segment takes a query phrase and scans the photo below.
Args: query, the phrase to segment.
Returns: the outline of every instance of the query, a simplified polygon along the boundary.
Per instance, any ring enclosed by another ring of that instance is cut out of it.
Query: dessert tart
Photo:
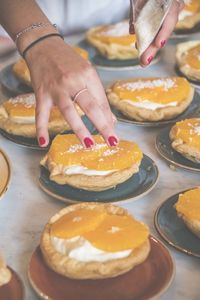
[[[108,98],[111,105],[119,110],[124,115],[131,119],[139,121],[150,121],[169,120],[181,114],[189,105],[193,99],[194,89],[186,79],[179,77],[168,77],[164,78],[136,78],[125,80],[121,80],[117,81],[106,90]]]
[[[105,25],[92,28],[86,33],[86,38],[89,43],[93,46],[105,57],[109,59],[116,59],[120,60],[133,59],[138,57],[138,52],[136,48],[135,49],[135,44],[136,40],[135,35],[129,35],[129,25],[128,21],[124,21],[111,25]]]
[[[177,45],[176,54],[176,62],[178,67],[182,74],[186,76],[188,79],[199,82],[200,80],[200,41],[191,41],[187,42],[181,43]]]
[[[182,11],[180,12],[177,24],[176,25],[175,30],[178,31],[190,29],[194,28],[196,25],[200,23],[200,1],[198,0],[185,0],[185,5]]]
[[[175,150],[188,159],[196,163],[200,163],[200,118],[191,118],[193,119],[188,119],[178,122],[171,128],[170,133],[169,135],[172,143],[171,145]]]
[[[200,238],[200,187],[187,191],[182,194],[180,194],[177,203],[175,204],[175,208],[179,217],[180,217],[189,229],[199,238]]]
[[[11,279],[12,275],[10,271],[7,267],[5,262],[3,258],[0,255],[0,287],[8,283]]]
[[[36,104],[35,95],[31,93],[32,94],[24,94],[8,100],[4,102],[0,105],[0,128],[10,134],[15,135],[32,138],[36,137],[35,114],[35,106]],[[49,121],[49,125],[48,127],[50,135],[54,135],[58,133],[62,132],[66,130],[70,130],[70,127],[64,119],[57,107],[53,107],[50,116]],[[84,113],[80,110],[77,105],[77,110],[80,116]]]
[[[27,65],[24,59],[22,58],[20,58],[13,66],[13,72],[16,77],[21,81],[26,84],[26,85],[31,86],[31,78],[29,70]],[[87,51],[79,47],[75,46],[71,47],[83,58],[86,60],[88,60],[89,56]]]
[[[95,279],[115,277],[128,271],[137,265],[141,264],[148,256],[150,251],[149,234],[149,230],[147,226],[134,219],[125,209],[112,205],[108,204],[86,203],[68,206],[52,217],[44,229],[41,239],[40,246],[44,259],[48,266],[56,272],[70,278],[79,279]]]
[[[45,166],[50,171],[50,180],[62,185],[67,184],[74,187],[86,190],[97,191],[105,190],[113,187],[125,181],[139,171],[139,167],[143,156],[142,152],[137,144],[129,141],[121,140],[116,147],[109,147],[100,135],[93,135],[96,145],[89,149],[83,147],[77,137],[73,134],[69,134],[67,135],[58,135],[55,137],[47,154],[41,162],[41,165]]]

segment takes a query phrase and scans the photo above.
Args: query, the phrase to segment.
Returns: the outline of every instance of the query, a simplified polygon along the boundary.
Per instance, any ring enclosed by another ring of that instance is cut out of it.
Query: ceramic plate
[[[200,258],[200,240],[189,230],[181,219],[177,215],[174,205],[178,200],[179,194],[185,192],[183,191],[176,194],[167,199],[165,202],[163,202],[156,212],[154,220],[156,229],[162,237],[164,239],[172,246],[183,252]]]
[[[89,52],[89,59],[92,64],[100,69],[107,70],[111,70],[109,71],[116,70],[129,70],[134,69],[141,68],[139,61],[136,57],[136,59],[118,60],[117,59],[113,60],[107,59],[108,58],[102,56],[98,51],[85,40],[83,40],[77,45]],[[159,61],[160,57],[158,54],[152,62],[151,65]]]
[[[199,89],[200,89],[200,82],[196,81],[194,81],[189,78],[184,74],[181,72],[178,66],[179,65],[175,65],[175,71],[177,74],[178,75],[186,78],[191,84],[194,88]]]
[[[3,196],[6,191],[7,191],[10,180],[11,174],[11,169],[9,161],[5,153],[0,148],[0,199]]]
[[[147,121],[138,121],[129,119],[128,117],[124,115],[118,110],[116,108],[112,108],[112,110],[115,115],[119,121],[136,125],[140,126],[149,127],[157,127],[164,126],[170,124],[176,123],[176,122],[189,117],[193,116],[195,114],[196,116],[199,112],[200,115],[200,94],[197,92],[195,92],[193,100],[187,109],[180,115],[175,118],[169,120],[157,121],[153,122]]]
[[[6,138],[11,141],[21,146],[23,146],[32,149],[46,151],[48,150],[49,146],[47,147],[41,147],[39,146],[36,138],[31,138],[20,136],[10,134],[5,131],[1,129],[0,128],[0,133]],[[84,123],[91,133],[94,133],[96,129],[95,128],[88,118],[85,116],[83,116],[82,119]],[[72,133],[72,131],[65,131],[64,134],[68,134]],[[54,137],[53,136],[50,140],[50,144]]]
[[[65,299],[76,300],[84,299],[91,300],[103,300],[107,299],[124,300],[140,300],[155,299],[165,292],[172,282],[174,275],[174,267],[172,259],[167,249],[157,240],[153,237],[150,237],[151,251],[149,256],[144,262],[127,273],[114,278],[94,280],[73,280],[58,274],[48,268],[44,261],[39,247],[36,249],[31,258],[28,273],[29,280],[33,288],[41,299],[50,300],[67,300]]]
[[[166,161],[172,165],[191,171],[198,172],[200,172],[200,164],[195,163],[187,159],[177,152],[171,147],[171,142],[169,136],[169,134],[171,127],[167,127],[160,132],[156,138],[156,148],[158,152]]]
[[[49,171],[41,166],[40,169],[40,175],[39,182],[40,186],[46,193],[59,200],[63,201],[67,203],[77,203],[86,201],[91,202],[95,201],[108,203],[111,202],[116,203],[125,202],[129,202],[135,200],[144,195],[152,190],[156,183],[158,178],[158,169],[156,165],[150,157],[144,155],[140,168],[139,173],[135,174],[125,182],[120,184],[116,187],[103,191],[98,192],[82,190],[80,189],[74,188],[68,185],[60,185],[54,182],[49,179]]]
[[[24,288],[22,283],[20,279],[16,273],[10,268],[9,268],[12,273],[12,277],[9,283],[1,287],[0,288],[0,299],[3,300],[23,300],[24,298]]]
[[[194,27],[195,28],[189,29],[178,30],[174,32],[173,32],[171,36],[169,37],[172,39],[176,39],[180,38],[183,39],[190,38],[190,37],[200,33],[200,23],[198,24]]]
[[[0,71],[0,82],[4,88],[14,96],[22,94],[27,93],[33,92],[32,88],[28,86],[17,78],[12,71],[13,65],[13,64],[6,66],[5,68]]]

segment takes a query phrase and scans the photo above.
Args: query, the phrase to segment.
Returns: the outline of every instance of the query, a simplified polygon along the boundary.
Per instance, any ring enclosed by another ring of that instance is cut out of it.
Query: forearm
[[[48,19],[42,11],[34,0],[1,0],[0,3],[0,23],[5,29],[13,39],[14,39],[17,33],[30,25],[34,23],[41,22],[48,22]]]

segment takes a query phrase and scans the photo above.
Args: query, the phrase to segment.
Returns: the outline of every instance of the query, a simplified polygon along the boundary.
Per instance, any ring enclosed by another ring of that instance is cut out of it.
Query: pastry
[[[137,265],[141,264],[147,258],[150,251],[149,234],[149,230],[147,226],[134,219],[125,209],[109,204],[84,203],[68,206],[52,217],[44,229],[41,239],[40,245],[44,259],[48,266],[56,272],[70,278],[79,279],[101,279],[111,277],[115,277],[128,271]]]
[[[182,194],[180,194],[177,203],[175,204],[175,208],[179,217],[183,220],[187,227],[199,238],[200,238],[200,187],[187,191]]]
[[[193,119],[188,119],[178,122],[171,128],[170,133],[170,137],[172,144],[171,144],[174,149],[182,155],[188,159],[196,163],[200,163],[200,118],[191,118]]]
[[[34,94],[24,94],[13,98],[12,98],[4,102],[0,105],[0,128],[9,133],[10,134],[22,136],[31,138],[36,137],[35,114],[35,98]],[[54,135],[61,132],[71,129],[64,119],[57,107],[53,107],[50,115],[49,122],[49,127],[48,125],[50,135]],[[83,114],[77,105],[77,110],[81,116]]]
[[[26,84],[26,85],[31,86],[31,79],[29,70],[27,65],[24,59],[20,58],[13,66],[13,72],[16,77],[21,81]],[[88,52],[85,50],[79,47],[75,46],[71,47],[83,58],[87,60],[88,60]]]
[[[50,174],[50,180],[62,185],[67,184],[74,187],[87,190],[98,191],[109,189],[125,181],[139,171],[139,167],[142,159],[143,154],[137,144],[129,141],[121,140],[116,147],[109,147],[100,135],[93,135],[96,144],[93,148],[87,149],[83,147],[77,137],[73,134],[69,134],[67,135],[58,135],[55,137],[47,154],[41,162],[41,164],[49,170]]]
[[[129,26],[128,21],[124,21],[113,25],[107,25],[95,27],[90,29],[86,34],[86,38],[89,43],[93,46],[104,56],[109,59],[119,59],[117,60],[133,59],[138,57],[138,53],[135,47],[136,40],[135,35],[129,35]]]
[[[1,256],[0,257],[0,287],[6,284],[11,280],[11,276],[12,276],[10,271],[7,267],[5,262]]]
[[[200,23],[200,1],[198,0],[185,0],[185,5],[183,9],[180,13],[179,16],[178,21],[175,28],[176,31],[186,30],[194,28],[196,25]]]
[[[195,81],[199,82],[200,80],[200,41],[191,41],[187,42],[181,43],[177,45],[176,54],[176,62],[179,69],[181,73],[189,79]]]
[[[164,78],[134,78],[126,80],[120,80],[115,82],[112,86],[107,89],[107,93],[108,99],[111,105],[119,110],[124,115],[131,119],[139,121],[156,121],[172,119],[183,112],[189,105],[193,99],[194,89],[185,78],[178,77],[168,77]]]

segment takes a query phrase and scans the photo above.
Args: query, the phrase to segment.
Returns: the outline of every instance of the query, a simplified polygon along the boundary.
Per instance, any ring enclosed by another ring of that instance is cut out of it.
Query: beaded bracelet
[[[25,58],[25,56],[28,50],[30,49],[35,45],[43,40],[48,38],[50,37],[57,36],[63,39],[64,41],[64,38],[61,34],[57,33],[50,33],[52,34],[48,34],[41,37],[34,41],[26,47],[22,53],[22,57]]]
[[[24,34],[32,30],[39,28],[43,28],[48,26],[52,26],[56,28],[57,28],[57,25],[56,24],[52,24],[48,22],[48,23],[41,22],[39,23],[34,23],[24,29],[16,34],[15,41],[16,45],[17,44],[19,37]]]

